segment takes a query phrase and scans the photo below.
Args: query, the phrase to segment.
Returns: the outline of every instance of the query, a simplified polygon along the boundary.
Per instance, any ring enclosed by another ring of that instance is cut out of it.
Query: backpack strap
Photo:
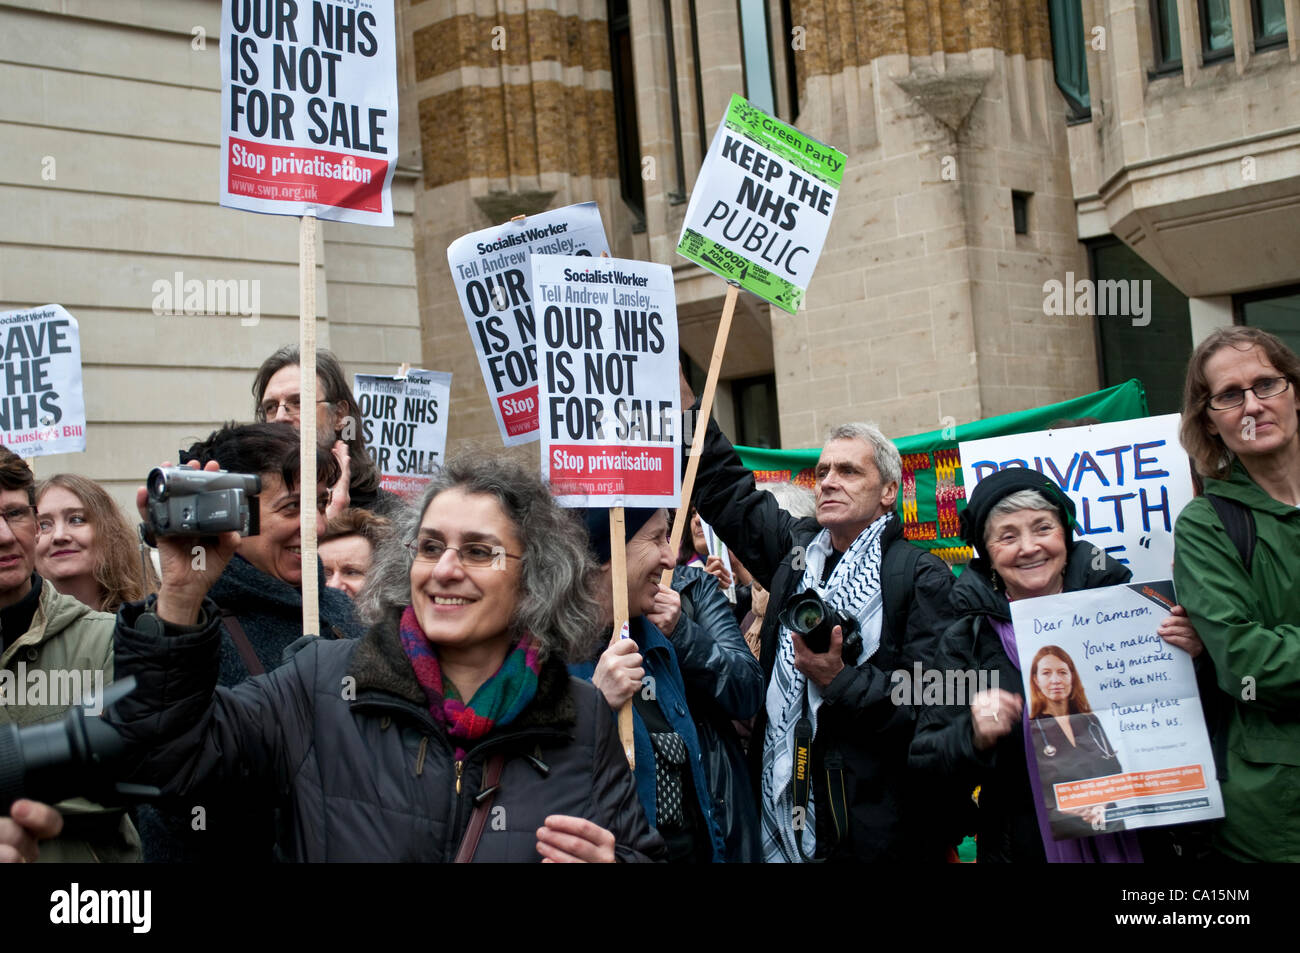
[[[923,552],[921,548],[912,544],[900,535],[886,550],[882,558],[881,586],[885,632],[892,638],[901,639],[901,626],[905,610],[912,600],[917,565]]]
[[[1205,494],[1217,513],[1225,529],[1227,535],[1234,545],[1248,574],[1251,572],[1253,556],[1257,538],[1255,522],[1253,515],[1249,508],[1237,501],[1214,494]]]
[[[1227,740],[1231,709],[1227,698],[1218,689],[1214,665],[1207,653],[1202,653],[1197,668],[1197,679],[1210,738],[1218,780],[1227,780]],[[1217,513],[1228,537],[1234,545],[1248,574],[1250,574],[1257,537],[1254,517],[1250,509],[1237,501],[1214,494],[1205,494]]]

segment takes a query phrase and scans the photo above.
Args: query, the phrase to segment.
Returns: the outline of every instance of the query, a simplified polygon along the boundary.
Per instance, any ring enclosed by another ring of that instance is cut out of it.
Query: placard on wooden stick
[[[680,484],[679,398],[676,380],[678,336],[672,272],[667,266],[631,260],[549,255],[532,258],[532,283],[536,302],[542,470],[561,506],[611,508],[611,585],[616,609],[615,638],[628,617],[623,506],[663,508],[675,504]],[[631,702],[620,711],[620,736],[632,763]]]
[[[309,209],[300,220],[300,402],[302,413],[300,420],[300,473],[299,477],[302,616],[304,635],[319,635],[319,592],[317,572],[317,419],[315,410],[317,402],[316,337],[316,215]]]

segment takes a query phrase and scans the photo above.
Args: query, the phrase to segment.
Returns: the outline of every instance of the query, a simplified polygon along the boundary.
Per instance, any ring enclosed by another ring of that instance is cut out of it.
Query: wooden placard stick
[[[625,627],[629,622],[626,564],[625,512],[623,506],[616,506],[609,509],[610,555],[613,615],[613,633],[611,644],[621,638]],[[619,709],[618,720],[619,737],[631,770],[635,770],[635,759],[633,725],[633,704],[630,699]]]
[[[317,572],[317,515],[318,511],[317,444],[316,299],[316,215],[309,209],[300,220],[300,405],[300,534],[301,556],[302,631],[306,635],[319,635],[319,592]]]
[[[615,506],[609,510],[612,590],[614,616],[612,641],[622,637],[623,627],[629,624],[628,596],[626,582],[626,556],[625,517],[624,506]],[[633,702],[629,700],[619,709],[618,722],[619,735],[630,769],[635,770],[634,732],[633,721]],[[602,251],[600,258],[609,258],[608,252]]]
[[[683,533],[689,514],[689,507],[717,383],[740,286],[729,282],[709,367],[699,413],[694,426],[692,443],[681,491],[681,502],[674,519],[670,541],[671,553],[679,553]],[[670,568],[664,572],[661,578],[661,585],[671,586],[673,572]]]

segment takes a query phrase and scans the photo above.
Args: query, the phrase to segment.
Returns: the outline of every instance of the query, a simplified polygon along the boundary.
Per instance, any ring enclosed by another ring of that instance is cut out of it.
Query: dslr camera
[[[153,546],[157,537],[184,535],[210,536],[234,530],[244,537],[259,533],[259,512],[256,498],[261,489],[260,475],[202,470],[184,467],[153,468],[146,479],[148,523],[141,528],[147,542]]]
[[[842,630],[841,658],[851,666],[862,653],[862,640],[856,619],[827,604],[816,590],[810,588],[796,595],[778,616],[782,625],[801,636],[810,650],[817,654],[823,654],[829,651],[833,628],[838,625]]]

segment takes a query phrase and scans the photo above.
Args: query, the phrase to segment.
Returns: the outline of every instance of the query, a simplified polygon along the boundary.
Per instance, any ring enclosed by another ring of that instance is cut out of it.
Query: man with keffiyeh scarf
[[[896,449],[873,425],[855,424],[837,428],[828,439],[817,467],[817,517],[798,519],[783,511],[771,495],[761,490],[715,423],[709,421],[694,494],[699,511],[772,597],[761,634],[761,661],[766,679],[766,703],[755,724],[750,763],[761,798],[764,859],[770,862],[941,860],[944,848],[927,794],[915,786],[906,762],[917,711],[890,699],[891,672],[929,662],[938,635],[952,620],[947,598],[954,578],[942,560],[907,543],[894,510],[902,467]],[[842,657],[843,633],[836,626],[829,650],[819,655],[780,623],[779,616],[792,597],[812,587],[825,601],[856,620],[863,648],[855,660]],[[683,377],[683,407],[695,415],[695,399]],[[811,735],[807,752],[797,751],[796,735]],[[794,783],[796,772],[808,777],[808,789]]]

